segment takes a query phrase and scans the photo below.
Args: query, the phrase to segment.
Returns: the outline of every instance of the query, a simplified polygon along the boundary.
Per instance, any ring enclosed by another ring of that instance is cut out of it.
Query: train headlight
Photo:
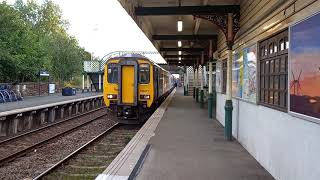
[[[140,95],[140,99],[150,99],[150,95]]]
[[[109,99],[117,99],[117,95],[113,94],[108,94],[107,97]]]

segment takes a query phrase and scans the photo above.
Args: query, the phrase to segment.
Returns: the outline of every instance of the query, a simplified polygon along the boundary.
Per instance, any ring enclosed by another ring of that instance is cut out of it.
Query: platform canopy
[[[239,13],[240,9],[239,5],[239,0],[163,0],[159,1],[151,0],[140,0],[133,4],[133,7],[128,8],[128,2],[119,0],[121,3],[136,21],[139,26],[156,46],[163,56],[169,65],[182,65],[192,66],[197,64],[197,62],[201,63],[202,54],[204,53],[204,59],[203,63],[209,59],[209,55],[210,39],[212,42],[211,50],[215,51],[217,46],[217,35],[219,31],[219,26],[205,19],[197,18],[199,15],[203,16],[215,14],[216,15],[225,15],[228,13]],[[178,21],[182,21],[182,31],[178,31]],[[179,41],[181,41],[181,47],[177,46]],[[141,27],[143,23],[146,27]]]

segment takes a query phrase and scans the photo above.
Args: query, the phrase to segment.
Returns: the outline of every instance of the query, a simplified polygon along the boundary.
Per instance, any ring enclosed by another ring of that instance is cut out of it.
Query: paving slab
[[[123,180],[130,179],[134,178],[137,173],[139,166],[143,160],[143,158],[148,146],[148,143],[151,137],[154,136],[156,128],[163,116],[176,90],[173,90],[163,103],[157,109],[143,126],[125,147],[110,164],[103,173],[99,174],[96,178],[96,180]]]
[[[23,101],[11,102],[4,103],[0,103],[0,112],[11,111],[11,110],[20,109],[31,107],[44,105],[54,103],[66,101],[70,100],[74,100],[84,98],[93,96],[102,95],[102,93],[100,92],[89,92],[87,93],[78,93],[74,96],[63,96],[59,93],[60,94],[53,94],[49,96],[41,96],[25,97]]]
[[[192,97],[183,96],[183,89],[178,89],[162,119],[155,130],[155,135],[150,139],[149,144],[151,148],[146,157],[136,178],[139,180],[176,180],[180,179],[229,180],[272,180],[274,179],[236,140],[231,142],[224,140],[224,130],[220,123],[216,120],[209,119],[207,115],[207,110],[201,109]]]

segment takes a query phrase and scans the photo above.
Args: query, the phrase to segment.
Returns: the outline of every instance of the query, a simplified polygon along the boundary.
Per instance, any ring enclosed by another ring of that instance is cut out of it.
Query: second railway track
[[[80,117],[76,120],[85,123],[82,121],[92,122],[80,126],[74,130],[63,134],[58,137],[33,147],[28,150],[23,150],[30,146],[29,142],[34,142],[33,138],[37,138],[35,137],[25,136],[26,140],[25,144],[22,143],[25,141],[20,141],[19,150],[15,149],[15,145],[13,144],[10,145],[11,140],[6,142],[7,143],[7,148],[11,148],[16,152],[6,152],[8,155],[13,154],[18,151],[24,151],[21,155],[14,156],[13,160],[7,162],[0,166],[0,179],[10,180],[13,179],[25,179],[29,180],[34,178],[45,171],[50,167],[63,159],[75,150],[82,146],[95,137],[104,131],[116,124],[112,115],[105,109],[104,110],[85,116]],[[43,136],[47,138],[52,134],[48,135],[44,131],[36,136]],[[58,129],[51,129],[51,131],[55,131]],[[21,139],[19,138],[14,140]]]
[[[112,161],[116,157],[132,138],[137,132],[141,127],[137,125],[123,125],[115,124],[114,126],[100,134],[81,147],[70,154],[65,158],[51,167],[43,173],[35,178],[35,180],[42,179],[46,180],[65,179],[73,179],[82,180],[94,179],[98,174],[103,172],[106,168]]]
[[[45,143],[53,139],[68,133],[93,121],[108,114],[104,108],[100,108],[95,110],[76,116],[64,121],[33,131],[24,134],[19,136],[8,139],[0,142],[0,166],[1,166],[8,162],[13,160],[18,157],[40,145]],[[84,116],[89,116],[88,120],[84,118],[81,119],[79,118]]]

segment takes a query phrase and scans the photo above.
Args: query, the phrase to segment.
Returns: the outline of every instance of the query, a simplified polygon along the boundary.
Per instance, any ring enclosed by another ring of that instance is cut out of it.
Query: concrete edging
[[[176,91],[176,89],[174,89],[164,102],[161,105],[152,115],[144,125],[131,140],[127,145],[118,155],[111,163],[103,173],[96,177],[96,180],[124,180],[128,179],[135,167],[142,154],[149,142],[150,138],[155,135],[155,131],[167,108],[172,99],[172,98]]]
[[[80,101],[82,101],[95,98],[103,97],[103,95],[98,95],[94,96],[86,97],[83,98],[70,100],[64,101],[48,104],[37,106],[36,106],[25,108],[18,109],[12,110],[1,112],[0,113],[0,117],[8,116],[10,115],[17,114],[30,111],[34,111],[37,110],[51,107],[55,106],[59,106],[60,105],[72,103]]]

